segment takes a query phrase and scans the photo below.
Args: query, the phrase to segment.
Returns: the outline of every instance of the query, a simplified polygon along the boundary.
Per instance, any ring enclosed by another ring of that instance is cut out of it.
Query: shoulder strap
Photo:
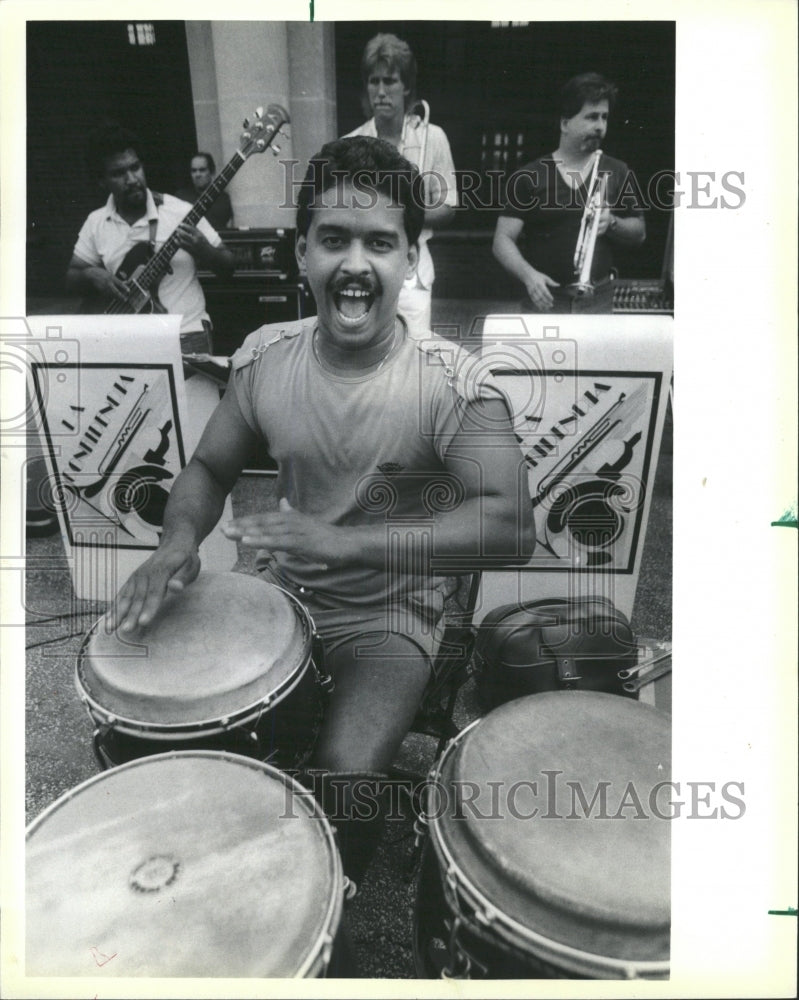
[[[241,347],[234,353],[231,359],[231,370],[235,372],[251,364],[257,360],[273,345],[283,340],[295,338],[304,333],[312,330],[317,318],[313,317],[309,319],[291,322],[285,325],[265,325],[248,335]]]
[[[149,233],[149,241],[151,250],[155,251],[157,224],[158,226],[158,219],[148,219]],[[164,201],[163,194],[153,191],[151,191],[154,203],[157,209],[163,205]]]
[[[453,343],[443,338],[432,337],[427,339],[413,338],[419,350],[425,354],[431,364],[440,366],[449,386],[453,388],[461,399],[467,402],[475,402],[485,398],[486,393],[504,398],[503,394],[489,374],[484,360]]]

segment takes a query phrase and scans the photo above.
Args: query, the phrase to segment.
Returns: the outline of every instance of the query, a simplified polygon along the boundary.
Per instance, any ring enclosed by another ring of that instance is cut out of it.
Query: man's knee
[[[339,726],[334,718],[330,719],[330,725],[323,731],[312,756],[313,766],[334,772],[382,772],[390,767],[397,748],[410,728],[413,719],[404,720],[399,724],[394,720],[389,724],[372,726],[365,714],[361,719],[362,725]]]
[[[407,636],[394,633],[373,633],[359,637],[337,647],[327,658],[326,665],[334,679],[335,686],[326,710],[326,715],[313,756],[313,765],[336,771],[356,770],[379,771],[389,767],[397,749],[412,723],[430,677],[430,661],[423,649]]]

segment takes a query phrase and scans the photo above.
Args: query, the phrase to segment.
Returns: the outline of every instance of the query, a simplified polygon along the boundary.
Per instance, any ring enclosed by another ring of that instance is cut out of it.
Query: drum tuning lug
[[[497,910],[485,904],[482,908],[477,908],[475,911],[475,918],[486,927],[490,927],[496,920],[498,914]]]
[[[470,978],[469,974],[470,970],[470,963],[467,957],[463,961],[463,972],[458,972],[447,967],[443,968],[441,972],[441,978],[445,980],[461,980]]]
[[[346,876],[344,876],[343,891],[344,900],[348,902],[353,899],[357,892],[357,884]]]
[[[444,967],[441,972],[441,979],[465,979],[470,978],[471,966],[471,959],[461,946],[459,940],[459,934],[463,921],[460,915],[456,915],[449,929],[449,954],[453,965]]]
[[[326,934],[323,937],[321,947],[321,956],[322,968],[327,969],[329,966],[331,961],[333,948],[333,939],[330,935]]]

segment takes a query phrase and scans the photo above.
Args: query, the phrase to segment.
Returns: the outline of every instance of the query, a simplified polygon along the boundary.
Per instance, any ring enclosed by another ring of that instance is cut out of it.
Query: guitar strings
[[[181,222],[193,225],[204,216],[207,208],[247,159],[240,148],[230,160]],[[171,246],[178,242],[174,231],[160,249],[145,265],[138,279],[134,279],[131,283],[146,299],[150,294],[148,290],[149,285],[163,277],[166,272],[169,261],[176,251]],[[108,305],[104,311],[105,315],[122,315],[130,310],[138,311],[128,295],[124,301],[116,299]],[[276,127],[270,118],[271,132],[260,152],[266,151],[280,132],[283,121]],[[139,286],[138,281],[144,281],[144,287]],[[241,162],[235,162],[238,156]],[[219,191],[212,190],[218,186]],[[164,258],[162,263],[159,257]]]

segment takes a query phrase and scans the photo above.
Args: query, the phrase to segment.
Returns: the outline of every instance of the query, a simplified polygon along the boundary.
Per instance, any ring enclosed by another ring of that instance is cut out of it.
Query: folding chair
[[[468,667],[471,659],[476,633],[471,623],[480,585],[480,571],[458,576],[458,588],[445,605],[443,635],[433,668],[433,678],[425,694],[410,731],[437,738],[436,758],[441,754],[447,742],[456,736],[460,730],[453,718],[458,693],[468,678]]]
[[[477,633],[471,623],[480,587],[480,571],[457,575],[458,585],[455,592],[445,603],[444,622],[442,638],[434,664],[433,675],[408,734],[421,734],[437,740],[430,766],[438,759],[448,742],[459,734],[460,728],[455,721],[454,715],[458,694],[469,677],[469,666]],[[389,771],[389,778],[406,791],[415,819],[414,829],[418,840],[420,816],[422,808],[421,795],[430,767],[419,770],[411,770],[395,765]],[[413,878],[419,854],[414,848],[409,859],[406,879]]]

